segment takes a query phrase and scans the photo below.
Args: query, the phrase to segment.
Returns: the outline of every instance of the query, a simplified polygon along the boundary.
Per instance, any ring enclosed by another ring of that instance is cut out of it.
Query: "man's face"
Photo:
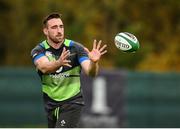
[[[55,43],[60,43],[64,41],[64,26],[62,20],[59,18],[52,18],[54,19],[50,19],[47,23],[47,25],[44,29],[45,34],[49,39]]]

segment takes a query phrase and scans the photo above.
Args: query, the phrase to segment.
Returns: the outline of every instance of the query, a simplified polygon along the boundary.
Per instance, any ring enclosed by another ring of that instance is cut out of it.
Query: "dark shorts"
[[[60,106],[49,112],[48,113],[48,128],[78,128],[79,126],[79,122],[81,114],[81,109],[82,111],[83,106],[82,104],[72,103],[66,103],[68,104],[64,104]]]

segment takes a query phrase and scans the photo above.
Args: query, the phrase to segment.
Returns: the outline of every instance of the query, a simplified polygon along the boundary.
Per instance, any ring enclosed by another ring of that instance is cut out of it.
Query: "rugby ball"
[[[138,39],[133,34],[126,32],[120,32],[122,33],[118,33],[115,37],[114,41],[117,48],[124,52],[135,52],[139,49],[140,45]]]

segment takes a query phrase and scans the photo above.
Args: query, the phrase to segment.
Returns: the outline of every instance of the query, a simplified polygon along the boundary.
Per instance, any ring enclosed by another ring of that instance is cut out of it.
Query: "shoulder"
[[[31,53],[37,51],[43,51],[45,49],[39,44],[35,46],[31,51]]]
[[[81,43],[71,40],[70,41],[69,47],[73,48],[77,50],[82,49],[84,49],[84,47]]]
[[[73,40],[67,39],[66,38],[64,42],[65,46],[70,47],[82,47],[84,46],[80,43]]]
[[[74,42],[74,46],[78,48],[84,48],[84,47],[81,43],[77,42]]]
[[[45,49],[42,43],[43,42],[40,43],[34,47],[31,51],[31,56],[33,56],[35,54],[43,53]]]

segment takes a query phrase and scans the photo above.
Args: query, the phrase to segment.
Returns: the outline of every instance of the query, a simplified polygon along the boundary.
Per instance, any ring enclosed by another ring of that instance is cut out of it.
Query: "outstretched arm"
[[[55,72],[58,68],[59,69],[60,66],[66,66],[71,67],[70,63],[69,65],[70,61],[71,60],[67,60],[67,58],[69,55],[69,50],[67,50],[64,48],[63,47],[63,51],[61,55],[58,60],[53,61],[49,61],[47,57],[45,56],[43,56],[35,61],[36,68],[40,70],[41,72],[46,74]]]
[[[99,65],[98,63],[102,55],[103,55],[108,51],[105,49],[107,46],[108,45],[104,45],[101,47],[102,40],[101,42],[101,39],[98,43],[96,42],[98,41],[94,40],[93,44],[93,48],[90,52],[87,48],[85,48],[86,52],[87,50],[88,56],[90,60],[86,60],[81,63],[81,65],[83,69],[86,74],[92,76],[96,76],[98,73],[99,69]]]

